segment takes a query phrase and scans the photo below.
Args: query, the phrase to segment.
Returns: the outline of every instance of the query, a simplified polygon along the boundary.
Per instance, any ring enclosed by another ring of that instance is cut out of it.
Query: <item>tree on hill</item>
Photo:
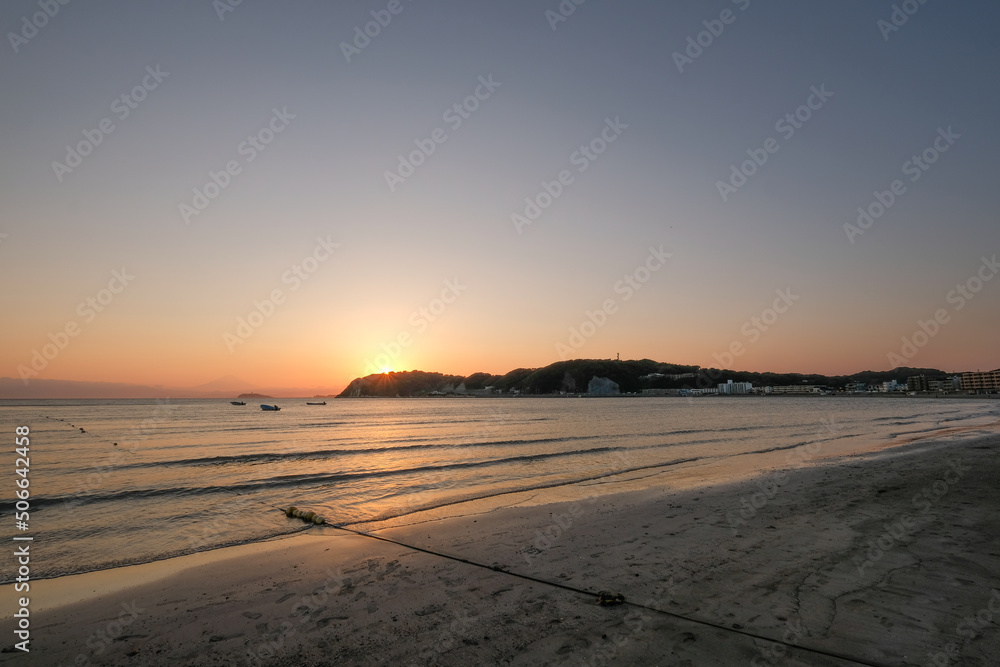
[[[420,371],[394,372],[372,375],[352,381],[339,396],[399,396],[404,397],[453,392],[462,385],[470,392],[490,386],[501,392],[517,391],[529,394],[575,393],[585,391],[593,378],[605,378],[617,384],[622,393],[635,393],[647,389],[710,388],[728,381],[752,383],[757,386],[779,386],[807,384],[843,388],[848,382],[864,382],[874,385],[893,380],[905,385],[907,377],[924,374],[930,377],[940,377],[946,374],[939,370],[902,367],[889,371],[865,371],[848,376],[827,376],[815,374],[751,372],[662,363],[647,359],[638,360],[577,359],[556,362],[540,369],[518,368],[501,376],[480,372],[467,377]]]
[[[426,395],[434,391],[442,392],[451,391],[465,380],[462,376],[447,375],[420,371],[405,371],[371,375],[356,379],[350,383],[338,397],[378,396],[383,397],[408,397]]]
[[[493,375],[488,373],[481,372],[477,372],[465,378],[464,382],[467,390],[481,390],[488,386],[494,386],[495,384],[502,376]]]

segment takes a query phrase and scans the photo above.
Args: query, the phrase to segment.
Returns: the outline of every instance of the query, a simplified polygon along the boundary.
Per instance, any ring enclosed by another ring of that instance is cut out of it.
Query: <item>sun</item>
[[[380,370],[383,375],[387,375],[393,371],[388,367],[384,367]]]

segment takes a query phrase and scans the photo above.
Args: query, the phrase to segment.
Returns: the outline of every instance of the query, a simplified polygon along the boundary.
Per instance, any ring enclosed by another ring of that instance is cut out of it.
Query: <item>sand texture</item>
[[[38,600],[67,598],[33,614],[31,653],[0,653],[0,663],[32,665],[424,665],[512,664],[517,665],[995,665],[1000,652],[1000,437],[987,433],[952,443],[925,441],[805,468],[777,470],[754,480],[692,490],[654,489],[615,494],[608,485],[595,485],[577,501],[539,505],[538,493],[450,507],[450,519],[413,515],[394,523],[352,527],[402,544],[319,526],[298,537],[197,555],[181,568],[175,561],[33,583],[32,595]],[[10,586],[4,589],[3,609],[13,609]],[[4,637],[12,637],[10,617],[2,621]],[[105,593],[108,577],[117,577],[115,590]],[[609,605],[596,603],[604,591]],[[627,603],[612,604],[620,593]]]

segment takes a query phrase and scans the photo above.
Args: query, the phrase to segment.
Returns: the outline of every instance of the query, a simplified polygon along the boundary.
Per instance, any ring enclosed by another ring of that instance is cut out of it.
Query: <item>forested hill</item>
[[[509,393],[515,391],[523,394],[586,393],[592,377],[607,378],[617,383],[621,392],[639,392],[644,389],[699,388],[714,387],[729,380],[736,382],[752,382],[755,386],[813,384],[838,389],[851,382],[874,384],[895,380],[905,384],[907,377],[922,374],[932,377],[942,377],[947,374],[939,370],[902,367],[889,371],[866,371],[848,376],[828,376],[817,374],[760,373],[706,368],[695,366],[664,363],[646,359],[621,361],[609,360],[578,359],[557,362],[538,369],[519,368],[502,375],[479,373],[465,376],[419,371],[392,372],[371,375],[353,380],[338,397],[412,397],[417,396],[480,393],[489,386],[495,392]]]

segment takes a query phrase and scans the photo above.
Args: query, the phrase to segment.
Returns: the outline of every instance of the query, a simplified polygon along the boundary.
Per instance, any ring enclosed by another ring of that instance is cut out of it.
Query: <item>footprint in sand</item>
[[[432,614],[437,613],[443,610],[443,606],[435,604],[432,604],[414,612],[415,615],[420,616],[424,616]]]
[[[330,624],[333,621],[340,621],[349,620],[349,617],[345,616],[333,616],[329,617],[326,617],[317,621],[316,626],[318,628],[323,628]]]
[[[279,598],[276,602],[276,604],[280,604],[290,599],[296,595],[293,593],[288,593]]]
[[[399,562],[395,560],[386,564],[386,568],[384,572],[376,577],[378,581],[382,581],[384,577],[390,575],[398,569],[400,569]]]
[[[246,611],[242,613],[242,615],[252,620],[256,620],[262,616],[262,614],[258,612]]]

